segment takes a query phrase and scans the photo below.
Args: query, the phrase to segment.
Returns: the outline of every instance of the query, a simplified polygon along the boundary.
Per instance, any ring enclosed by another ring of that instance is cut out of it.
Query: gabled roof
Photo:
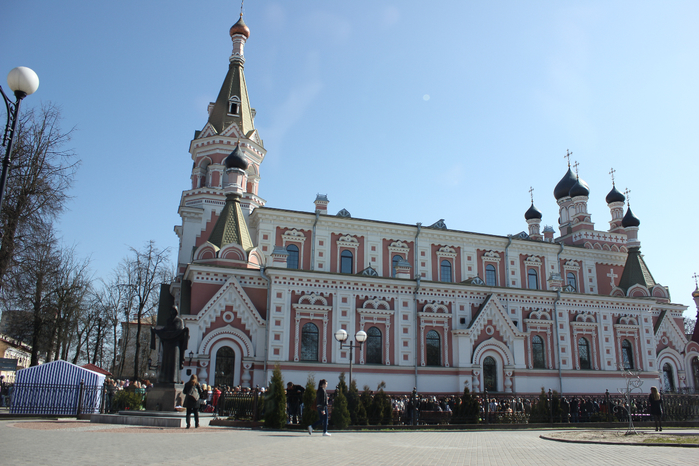
[[[628,253],[627,258],[621,278],[618,287],[627,292],[629,288],[637,284],[644,286],[650,290],[656,284],[640,252],[640,247],[630,247]]]
[[[226,198],[226,203],[220,213],[217,221],[209,237],[208,241],[219,248],[232,243],[241,245],[245,251],[251,250],[254,246],[251,239],[243,212],[240,203],[240,198],[236,195],[232,194],[228,194]]]

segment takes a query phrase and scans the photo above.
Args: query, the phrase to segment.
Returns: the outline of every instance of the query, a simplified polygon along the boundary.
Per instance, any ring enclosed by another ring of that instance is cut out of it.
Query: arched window
[[[402,258],[403,260],[402,256],[398,255],[394,255],[392,259],[392,277],[396,277],[397,272],[396,269],[398,263]]]
[[[589,344],[588,340],[582,337],[578,341],[578,345],[579,361],[580,369],[591,369],[590,351]]]
[[[318,328],[315,324],[308,322],[303,326],[301,334],[301,360],[306,361],[318,361],[319,337],[319,332]]]
[[[545,369],[546,367],[545,359],[544,344],[543,340],[540,336],[536,335],[532,338],[532,347],[533,367],[536,369]]]
[[[440,347],[440,336],[438,332],[434,330],[430,330],[426,336],[426,366],[441,366]]]
[[[353,256],[352,252],[348,250],[344,250],[341,254],[341,268],[340,272],[343,273],[349,274],[353,273]]]
[[[566,281],[567,279],[567,285],[569,285],[573,290],[577,290],[577,283],[575,274],[571,272],[569,272],[568,271]]]
[[[367,330],[366,353],[366,364],[382,364],[382,332],[376,327],[372,327]]]
[[[235,354],[232,348],[228,347],[221,347],[216,353],[214,385],[220,385],[235,386],[234,376],[235,372]]]
[[[538,277],[536,269],[530,268],[527,273],[528,277],[528,288],[531,289],[538,289]]]
[[[489,264],[485,266],[486,284],[488,286],[497,286],[497,280],[496,269],[494,265],[490,264]]]
[[[691,366],[693,377],[695,393],[699,391],[699,357],[694,357],[692,360]]]
[[[286,249],[288,254],[287,259],[287,269],[299,269],[299,248],[293,244],[289,244]]]
[[[484,359],[483,363],[483,367],[484,387],[487,391],[493,392],[497,391],[497,366],[496,362],[494,358],[489,356]]]
[[[633,356],[631,343],[625,339],[622,343],[622,355],[623,365],[624,369],[629,370],[633,370],[634,368]]]
[[[669,363],[665,363],[663,367],[663,372],[664,392],[674,392],[675,388],[673,372],[673,368]]]
[[[440,281],[443,282],[451,282],[452,280],[452,268],[450,260],[446,260],[446,259],[441,261],[441,266]]]

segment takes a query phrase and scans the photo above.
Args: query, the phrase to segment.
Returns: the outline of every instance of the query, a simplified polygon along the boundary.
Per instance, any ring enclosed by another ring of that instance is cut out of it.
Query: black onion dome
[[[615,186],[614,185],[611,191],[610,191],[606,197],[606,201],[608,205],[609,204],[616,202],[623,202],[625,201],[625,197],[622,193],[617,190]]]
[[[640,221],[633,213],[629,207],[625,215],[622,220],[622,225],[624,228],[631,227],[637,227],[640,225]]]
[[[699,288],[698,286],[692,294],[693,297],[695,298],[699,297]]]
[[[569,191],[577,181],[577,178],[569,167],[567,172],[564,176],[559,182],[556,186],[554,190],[554,195],[557,201],[565,197],[569,196]]]
[[[589,196],[590,190],[586,183],[581,179],[577,178],[576,182],[571,188],[568,195],[572,198],[580,196]]]
[[[535,207],[533,203],[532,203],[530,207],[526,212],[524,215],[525,219],[526,220],[537,219],[541,219],[542,217],[542,213]]]
[[[229,155],[224,161],[224,163],[227,169],[237,168],[243,170],[247,170],[249,164],[243,155],[241,150],[238,145]]]

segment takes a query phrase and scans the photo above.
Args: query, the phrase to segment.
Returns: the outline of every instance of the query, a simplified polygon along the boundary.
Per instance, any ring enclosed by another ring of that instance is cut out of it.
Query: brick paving
[[[208,427],[190,430],[96,424],[80,421],[0,421],[0,451],[3,465],[71,465],[145,465],[162,466],[202,464],[298,465],[427,465],[450,464],[477,465],[623,465],[698,465],[699,449],[694,448],[571,444],[539,439],[540,431],[485,431],[337,432],[331,437],[294,431],[269,432],[265,431]]]

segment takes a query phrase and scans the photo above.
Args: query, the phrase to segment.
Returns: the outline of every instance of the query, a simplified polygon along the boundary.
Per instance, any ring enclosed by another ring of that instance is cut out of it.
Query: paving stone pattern
[[[96,424],[74,421],[1,421],[0,426],[0,449],[3,465],[49,465],[53,466],[108,465],[128,465],[149,466],[246,464],[253,465],[359,465],[366,466],[389,465],[530,465],[534,466],[561,465],[699,465],[699,449],[689,448],[572,444],[539,439],[540,431],[443,432],[439,431],[400,432],[335,432],[331,437],[294,431],[269,432],[265,431],[206,427],[198,429],[167,429]]]

